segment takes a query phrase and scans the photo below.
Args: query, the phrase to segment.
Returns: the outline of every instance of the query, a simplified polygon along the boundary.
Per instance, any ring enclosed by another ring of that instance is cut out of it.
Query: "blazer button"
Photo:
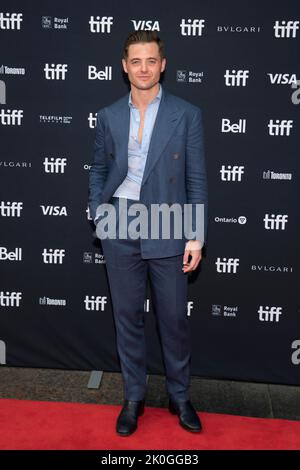
[[[169,179],[170,183],[174,182],[176,179],[176,177],[175,176],[171,176]]]
[[[110,160],[111,159],[115,158],[114,157],[114,156],[111,152],[109,155]]]
[[[176,154],[173,154],[173,159],[178,159],[179,158],[179,154],[178,153],[174,153]]]

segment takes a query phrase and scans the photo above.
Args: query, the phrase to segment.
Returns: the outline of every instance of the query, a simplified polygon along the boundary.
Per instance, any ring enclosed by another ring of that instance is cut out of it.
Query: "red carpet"
[[[119,449],[134,450],[159,450],[163,449],[172,450],[179,449],[184,450],[195,449],[213,450],[242,449],[279,450],[300,449],[300,422],[287,420],[255,418],[199,412],[203,427],[202,433],[196,434],[190,433],[181,428],[176,415],[171,415],[167,409],[145,407],[145,414],[139,418],[139,426],[135,433],[127,437],[120,437],[115,432],[115,422],[122,406],[33,401],[9,399],[0,399],[0,449],[4,450],[15,449],[25,450],[29,449],[40,450],[52,449],[77,450],[115,450]]]

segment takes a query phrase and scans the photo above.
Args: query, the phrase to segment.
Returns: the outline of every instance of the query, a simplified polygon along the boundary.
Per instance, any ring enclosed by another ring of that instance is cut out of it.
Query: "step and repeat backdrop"
[[[116,347],[114,321],[104,258],[87,205],[89,168],[92,162],[97,111],[128,93],[130,88],[121,64],[123,45],[128,33],[141,28],[158,31],[165,42],[167,65],[160,81],[168,91],[200,107],[203,113],[209,192],[209,218],[208,237],[199,271],[189,275],[189,293],[187,313],[192,323],[192,376],[300,385],[299,213],[299,171],[300,87],[299,52],[300,38],[300,8],[297,2],[267,1],[139,1],[20,1],[0,1],[0,174],[1,178],[0,195],[0,364],[7,366],[120,371]],[[149,285],[144,310],[149,374],[165,374]]]

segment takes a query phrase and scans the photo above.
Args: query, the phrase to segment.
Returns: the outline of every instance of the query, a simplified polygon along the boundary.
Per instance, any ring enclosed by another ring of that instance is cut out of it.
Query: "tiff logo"
[[[99,311],[99,310],[103,311],[105,310],[105,306],[107,303],[107,297],[99,296],[86,296],[84,300],[85,308],[86,310],[93,311]]]
[[[6,204],[4,201],[0,201],[0,216],[5,217],[19,217],[21,216],[21,212],[23,209],[23,202],[11,202],[7,201]]]
[[[216,264],[217,268],[217,272],[222,273],[235,273],[237,272],[237,268],[239,265],[239,259],[237,258],[223,258],[221,262],[221,258],[217,258]]]
[[[96,128],[97,122],[97,112],[96,114],[90,113],[89,112],[88,118],[89,128],[92,129]]]
[[[284,215],[280,214],[277,215],[273,214],[269,215],[270,214],[265,214],[265,216],[263,220],[265,223],[264,225],[265,229],[270,230],[285,230],[285,227],[288,221],[288,215]]]
[[[227,170],[225,165],[222,165],[220,172],[221,174],[221,180],[224,181],[239,181],[239,183],[242,179],[242,174],[244,174],[244,166],[240,166],[234,165],[236,166],[227,165]]]
[[[273,307],[265,306],[267,307],[260,306],[258,310],[259,316],[259,321],[270,322],[279,322],[279,318],[282,313],[282,307],[277,307],[271,306]]]
[[[0,119],[1,125],[21,125],[21,121],[23,117],[23,110],[19,110],[13,109],[15,110],[6,109],[8,110],[1,109],[0,112]]]
[[[90,27],[90,31],[93,33],[110,33],[111,31],[111,26],[113,23],[113,18],[111,15],[110,17],[102,16],[104,17],[96,16],[97,17],[91,16],[89,22]]]
[[[7,292],[0,291],[0,306],[7,307],[18,307],[20,306],[20,302],[22,297],[22,293],[20,292],[11,292],[5,291]]]
[[[15,30],[20,30],[21,28],[21,23],[23,20],[23,14],[21,13],[6,13],[0,12],[0,30],[10,30],[8,29]]]
[[[297,32],[299,28],[299,21],[287,21],[283,20],[280,22],[281,21],[276,21],[273,27],[274,31],[274,34],[276,38],[296,38]]]
[[[67,164],[67,159],[65,158],[56,158],[52,157],[50,158],[46,157],[43,163],[45,172],[48,173],[64,173],[64,170]]]
[[[202,33],[205,26],[205,20],[203,19],[187,19],[189,20],[182,19],[180,25],[181,31],[181,35],[186,36],[202,36]]]
[[[187,316],[191,316],[191,313],[194,307],[194,302],[192,301],[188,301],[187,304]]]
[[[65,80],[66,74],[68,71],[68,65],[66,64],[54,64],[48,65],[50,64],[46,63],[44,69],[43,69],[45,73],[45,78],[48,80]]]
[[[269,131],[269,135],[274,136],[285,136],[283,135],[289,136],[290,132],[293,127],[293,120],[282,120],[276,119],[274,123],[274,120],[270,120],[268,125]]]
[[[249,70],[231,70],[233,71],[226,70],[225,75],[224,73],[225,81],[225,85],[228,86],[246,86],[246,82],[249,76]]]
[[[63,263],[63,259],[65,256],[65,249],[51,249],[47,250],[45,247],[42,253],[43,262],[46,264],[61,264]]]

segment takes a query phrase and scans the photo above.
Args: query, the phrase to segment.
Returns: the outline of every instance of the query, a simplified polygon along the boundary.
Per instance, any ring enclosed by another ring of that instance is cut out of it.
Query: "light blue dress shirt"
[[[129,95],[128,104],[130,108],[130,128],[128,144],[128,172],[126,177],[113,195],[115,197],[121,197],[135,200],[139,200],[140,194],[141,184],[145,167],[151,136],[162,94],[162,87],[159,83],[159,91],[155,98],[148,104],[145,114],[142,141],[140,144],[138,138],[138,133],[140,122],[140,114],[138,108],[133,105],[131,91]]]

